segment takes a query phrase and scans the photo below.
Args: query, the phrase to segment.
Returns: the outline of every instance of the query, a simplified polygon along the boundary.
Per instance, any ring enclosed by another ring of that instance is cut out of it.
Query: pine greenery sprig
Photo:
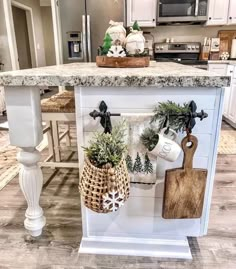
[[[90,142],[89,140],[90,146],[88,147],[84,147],[84,150],[87,156],[92,163],[97,167],[101,168],[106,164],[111,164],[113,168],[114,166],[118,165],[127,149],[127,146],[124,141],[125,137],[126,126],[125,122],[121,122],[121,123],[114,127],[112,133],[98,133],[100,132],[95,133],[93,138]]]
[[[142,134],[140,138],[143,145],[150,151],[152,151],[155,147],[157,144],[159,140],[159,130],[154,128],[146,128]]]
[[[151,123],[158,121],[159,121],[158,131],[159,133],[161,129],[165,127],[164,125],[165,125],[166,118],[169,114],[169,127],[175,130],[176,132],[184,130],[186,126],[184,125],[186,124],[185,120],[186,120],[185,116],[181,115],[190,112],[189,104],[185,103],[183,105],[177,104],[171,101],[166,101],[168,102],[160,102],[159,105],[154,108],[154,115],[151,120]]]

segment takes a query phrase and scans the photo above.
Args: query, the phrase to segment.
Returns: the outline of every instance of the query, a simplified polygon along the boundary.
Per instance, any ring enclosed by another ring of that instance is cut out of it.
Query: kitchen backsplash
[[[144,32],[149,31],[153,34],[155,42],[162,42],[166,40],[166,38],[174,38],[174,42],[201,42],[203,45],[204,37],[217,37],[219,29],[220,30],[236,30],[236,26],[225,26],[219,27],[221,26],[213,27],[207,27],[199,25],[183,25],[173,26],[175,25],[168,26],[164,25],[166,26],[158,26],[155,28],[147,28],[142,30],[146,31]]]

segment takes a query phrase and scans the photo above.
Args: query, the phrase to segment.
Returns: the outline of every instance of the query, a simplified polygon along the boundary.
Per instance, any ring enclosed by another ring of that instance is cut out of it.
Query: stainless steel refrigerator
[[[61,28],[63,47],[63,59],[64,63],[79,62],[94,62],[96,57],[98,48],[102,44],[106,29],[109,27],[109,21],[111,20],[119,22],[124,22],[125,18],[124,5],[125,0],[59,0],[58,2],[61,20]]]

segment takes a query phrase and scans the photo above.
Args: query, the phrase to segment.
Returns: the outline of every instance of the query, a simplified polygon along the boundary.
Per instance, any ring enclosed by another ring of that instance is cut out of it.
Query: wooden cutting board
[[[236,31],[234,30],[222,30],[218,32],[218,36],[220,39],[220,54],[221,56],[222,52],[227,52],[231,53],[232,40],[235,38],[236,38]]]
[[[188,140],[187,135],[182,141],[182,147],[184,154],[183,167],[167,170],[166,173],[164,195],[162,216],[166,219],[200,218],[202,214],[202,210],[203,206],[205,189],[207,177],[207,169],[193,169],[193,157],[197,147],[198,141],[196,137],[191,135]],[[191,143],[191,147],[186,146],[189,140]]]

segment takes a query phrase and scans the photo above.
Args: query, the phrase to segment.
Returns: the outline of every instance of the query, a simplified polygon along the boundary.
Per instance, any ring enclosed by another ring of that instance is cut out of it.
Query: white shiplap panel
[[[191,88],[193,89],[185,88],[167,88],[163,89],[153,88],[132,88],[132,91],[130,88],[120,87],[119,89],[110,87],[106,88],[95,87],[93,88],[82,88],[83,100],[83,108],[91,108],[98,107],[101,101],[104,100],[110,108],[108,109],[121,108],[152,108],[159,102],[164,102],[168,100],[171,100],[177,103],[181,103],[188,102],[193,100],[197,103],[198,109],[214,109],[215,101],[216,89],[199,89]]]
[[[208,181],[213,179],[210,173],[211,166],[209,157],[212,153],[213,144],[212,135],[215,131],[215,114],[219,112],[216,103],[216,89],[201,89],[167,88],[162,89],[148,88],[87,88],[82,88],[82,110],[85,117],[80,119],[84,128],[84,140],[86,144],[92,134],[91,131],[103,130],[97,122],[88,117],[88,113],[97,108],[102,100],[106,101],[110,112],[129,112],[133,110],[139,112],[151,112],[155,104],[169,100],[179,103],[187,102],[191,100],[195,101],[198,107],[198,111],[204,109],[210,116],[202,122],[198,122],[193,132],[198,136],[199,144],[194,161],[194,167],[208,168],[209,172]],[[161,210],[163,191],[163,182],[155,186],[132,185],[130,197],[125,206],[115,213],[103,214],[98,214],[84,208],[83,212],[86,217],[85,223],[88,236],[132,236],[142,238],[156,236],[198,236],[202,234],[200,227],[200,219],[165,220],[161,218]],[[181,166],[183,155],[174,163],[165,163],[164,169],[167,169]],[[179,143],[181,140],[181,135],[179,135]],[[120,119],[114,119],[113,122]]]
[[[97,235],[110,236],[116,235],[139,236],[147,235],[145,236],[156,235],[168,235],[197,236],[199,232],[200,219],[190,219],[172,220],[168,220],[164,219],[159,216],[155,216],[156,212],[160,212],[161,199],[157,199],[149,200],[149,204],[141,205],[141,201],[147,200],[149,198],[142,198],[141,199],[133,198],[132,202],[132,198],[118,211],[113,213],[103,214],[98,214],[87,209],[88,216],[89,230],[89,236]]]

